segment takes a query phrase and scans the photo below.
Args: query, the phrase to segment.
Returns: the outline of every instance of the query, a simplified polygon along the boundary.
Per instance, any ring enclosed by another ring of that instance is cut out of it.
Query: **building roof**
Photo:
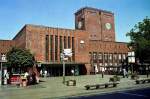
[[[74,31],[75,29],[62,28],[58,27],[53,27],[42,25],[29,24],[26,24],[26,26],[36,27],[43,28],[48,28],[57,29],[61,29]]]
[[[70,29],[57,27],[52,27],[43,25],[29,24],[25,24],[21,29],[15,36],[12,40],[13,40],[19,35],[21,35],[19,34],[23,32],[21,32],[24,28],[29,27],[41,28],[45,28],[56,29],[66,30],[73,31],[77,31],[74,29]]]
[[[113,12],[105,10],[95,8],[91,7],[84,7],[82,8],[78,9],[80,10],[76,10],[78,11],[74,13],[76,14],[82,10],[88,9],[91,10],[95,10],[100,12],[104,12],[112,14],[115,14]]]
[[[8,40],[0,39],[0,41],[11,41],[13,40]]]

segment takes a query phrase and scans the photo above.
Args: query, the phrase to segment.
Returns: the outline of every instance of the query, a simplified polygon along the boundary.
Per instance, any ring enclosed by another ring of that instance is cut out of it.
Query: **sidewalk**
[[[150,85],[150,83],[146,84],[142,84],[136,85],[134,80],[131,80],[129,76],[129,78],[121,78],[120,84],[115,88],[111,88],[92,90],[85,90],[84,86],[88,84],[95,84],[108,82],[110,77],[114,76],[112,75],[104,75],[104,77],[103,79],[101,75],[86,75],[82,76],[68,76],[67,75],[66,80],[73,79],[71,80],[76,80],[77,84],[76,86],[67,86],[63,84],[62,83],[63,78],[61,77],[55,77],[41,78],[42,81],[45,81],[43,82],[39,82],[41,83],[36,85],[25,87],[7,86],[2,86],[0,89],[0,95],[1,99],[42,99],[59,98],[63,98],[76,96],[83,95],[87,95],[105,93],[117,91],[131,89],[136,88],[140,88],[149,87]],[[140,78],[146,78],[146,75],[141,75]]]

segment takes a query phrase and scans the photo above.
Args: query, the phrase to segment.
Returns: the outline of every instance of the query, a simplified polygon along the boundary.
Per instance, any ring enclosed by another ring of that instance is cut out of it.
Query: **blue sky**
[[[111,11],[114,13],[115,17],[115,25],[116,37],[116,41],[123,42],[128,42],[129,40],[130,39],[126,37],[126,33],[130,31],[134,26],[134,25],[140,21],[142,21],[147,15],[150,19],[150,0],[0,0],[0,39],[12,39],[22,27],[26,24],[31,24],[44,25],[52,27],[56,27],[69,28],[74,29],[74,13],[79,9],[86,6],[93,7],[105,10]]]

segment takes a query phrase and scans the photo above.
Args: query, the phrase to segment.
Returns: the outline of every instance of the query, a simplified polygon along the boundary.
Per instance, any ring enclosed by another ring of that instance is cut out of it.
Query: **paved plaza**
[[[85,90],[84,86],[88,84],[97,84],[102,83],[109,82],[109,78],[113,76],[114,75],[104,75],[104,78],[99,74],[95,75],[91,75],[77,76],[68,76],[67,75],[66,80],[71,80],[69,79],[76,80],[77,84],[76,86],[67,86],[61,83],[63,82],[62,77],[53,77],[41,78],[42,82],[40,82],[40,84],[24,87],[20,87],[12,85],[5,86],[1,86],[0,89],[0,99],[49,99],[54,98],[52,99],[61,98],[66,98],[71,97],[92,95],[104,93],[110,93],[116,91],[128,90],[135,89],[146,88],[150,86],[150,84],[149,83],[141,84],[135,84],[135,81],[130,79],[130,77],[128,78],[123,78],[120,75],[121,79],[120,83],[117,87],[113,88],[100,89],[92,90]],[[140,78],[146,78],[146,75],[140,75]]]

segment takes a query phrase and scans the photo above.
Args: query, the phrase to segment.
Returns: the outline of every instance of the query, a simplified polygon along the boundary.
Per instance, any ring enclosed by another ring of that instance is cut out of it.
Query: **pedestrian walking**
[[[105,70],[103,66],[102,68],[102,78],[104,78],[104,74]]]
[[[149,74],[149,70],[147,66],[146,69],[146,73],[148,79]]]
[[[125,68],[123,68],[123,78],[127,77],[128,79],[128,74]]]

